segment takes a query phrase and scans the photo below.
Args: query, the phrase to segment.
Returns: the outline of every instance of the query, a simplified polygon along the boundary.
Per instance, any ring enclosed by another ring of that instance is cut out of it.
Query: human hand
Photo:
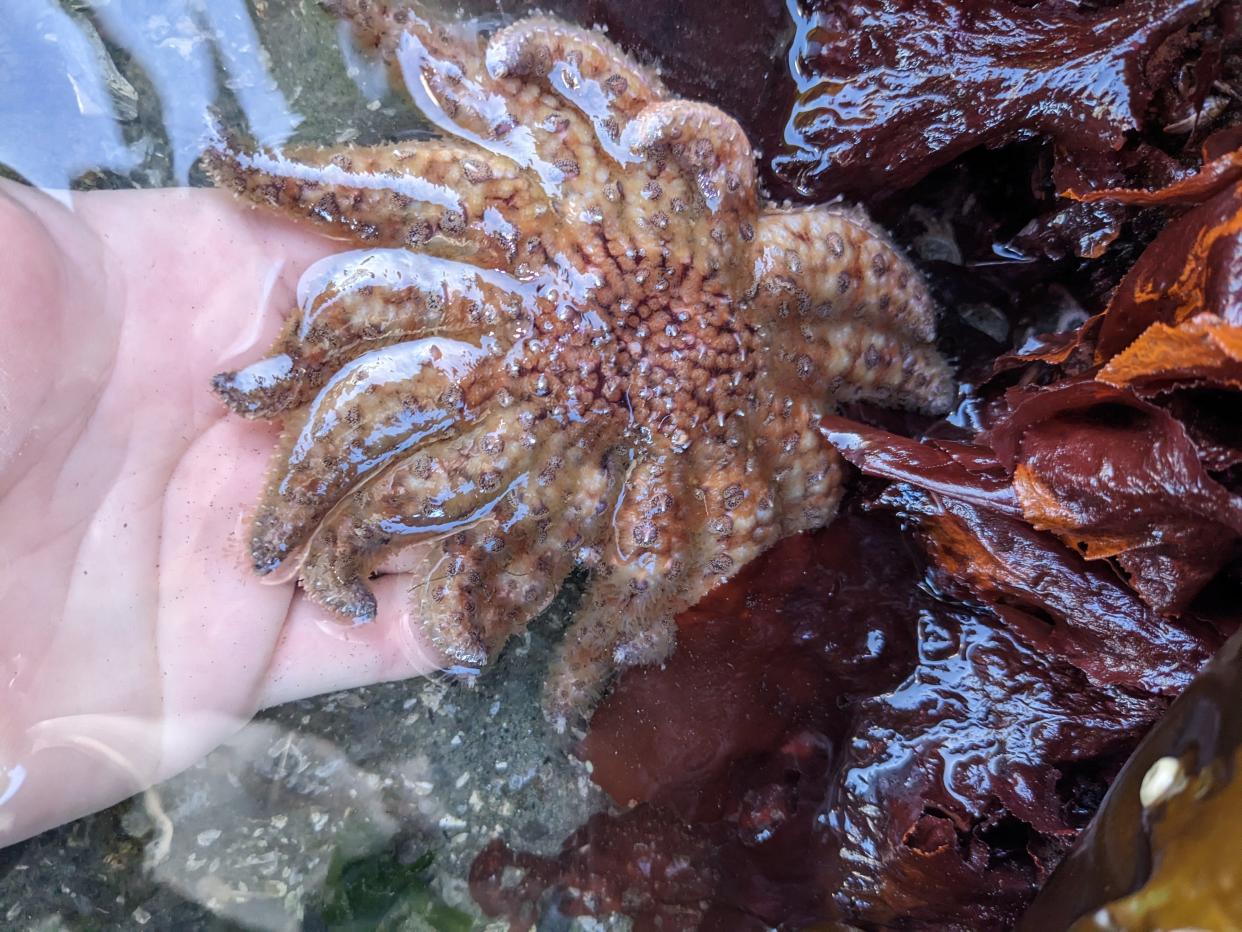
[[[74,193],[72,211],[35,189],[0,182],[0,351],[0,847],[123,799],[193,763],[246,722],[259,708],[332,690],[426,673],[441,665],[406,613],[400,574],[376,580],[380,614],[375,624],[350,629],[295,593],[293,583],[263,585],[243,559],[248,510],[258,497],[278,428],[229,416],[210,391],[211,374],[255,359],[275,336],[303,268],[339,245],[210,189]]]

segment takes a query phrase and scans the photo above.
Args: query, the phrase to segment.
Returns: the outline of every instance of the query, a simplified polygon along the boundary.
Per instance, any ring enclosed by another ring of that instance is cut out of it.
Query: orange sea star
[[[818,417],[841,399],[869,399],[940,413],[955,395],[951,373],[934,346],[934,311],[922,279],[886,236],[858,211],[839,206],[787,210],[759,204],[751,145],[738,123],[710,105],[672,98],[656,74],[633,61],[600,34],[539,16],[522,20],[486,38],[469,25],[444,26],[378,0],[335,0],[363,45],[377,49],[445,139],[359,148],[245,152],[220,141],[208,155],[216,180],[251,199],[319,222],[365,247],[322,261],[303,276],[299,308],[266,359],[215,380],[218,394],[239,414],[287,421],[271,479],[255,518],[251,551],[257,572],[298,569],[305,594],[344,616],[367,621],[377,609],[366,579],[393,551],[417,544],[426,548],[428,570],[412,591],[414,611],[441,652],[460,664],[482,665],[550,601],[575,564],[591,568],[591,579],[548,682],[546,707],[558,727],[590,709],[615,668],[662,660],[675,643],[672,618],[780,538],[828,523],[841,497],[842,460],[816,429]]]

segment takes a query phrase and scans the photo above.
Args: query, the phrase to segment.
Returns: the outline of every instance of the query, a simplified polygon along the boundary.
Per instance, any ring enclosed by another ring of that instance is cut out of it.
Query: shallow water
[[[276,145],[293,139],[326,143],[373,138],[401,138],[419,133],[426,126],[410,106],[389,91],[380,68],[356,54],[336,25],[314,2],[286,0],[250,5],[240,0],[202,2],[141,0],[59,4],[51,0],[13,0],[0,50],[6,80],[0,84],[0,113],[5,114],[6,134],[0,145],[0,163],[16,176],[46,189],[113,187],[163,187],[191,183],[193,164],[203,150],[208,115],[215,111],[230,125],[244,125],[262,142]]]
[[[578,576],[493,667],[334,693],[272,708],[186,772],[106,811],[0,850],[0,928],[466,928],[484,924],[470,893],[498,913],[542,911],[541,928],[571,928],[570,914],[593,897],[633,913],[728,929],[825,919],[886,922],[894,897],[931,916],[1013,917],[1095,807],[1115,767],[1165,700],[1085,687],[1077,669],[1031,644],[987,599],[968,598],[921,556],[893,517],[865,512],[854,503],[829,531],[793,539],[679,619],[682,648],[667,665],[628,674],[599,712],[577,758],[550,737],[538,704],[552,650],[581,595]],[[0,0],[6,28],[0,39],[0,170],[73,207],[78,189],[197,187],[207,182],[198,162],[214,121],[270,145],[426,138],[432,127],[312,0]],[[961,360],[987,365],[1026,327],[1068,326],[1111,287],[1009,250],[1004,243],[1038,208],[1026,191],[1038,145],[1029,142],[1000,153],[978,152],[896,199],[883,185],[862,195],[921,261],[947,307],[940,334]],[[631,0],[555,0],[550,6],[572,22],[605,22],[618,42],[666,65],[666,79],[681,95],[718,102],[767,153],[759,162],[770,191],[789,190],[769,171],[793,94],[785,52],[807,4],[766,0],[719,9],[717,0],[672,4]],[[372,249],[365,265],[344,267],[340,256],[257,269],[268,290],[309,268],[296,297],[312,325],[325,286],[337,293],[426,274],[434,262],[405,263],[406,253]],[[531,4],[474,2],[444,11],[495,26],[531,10]],[[34,678],[18,652],[0,658],[0,706]],[[281,381],[279,355],[232,375],[239,392]],[[969,436],[985,412],[971,399],[938,431]],[[23,773],[0,758],[0,838],[10,795],[22,789]],[[1200,654],[1178,649],[1165,686],[1180,688]],[[238,637],[238,619],[222,608],[214,641]],[[70,343],[91,344],[115,337],[104,319]],[[102,455],[62,481],[65,492],[104,467]],[[94,651],[114,648],[87,628],[66,634]],[[847,411],[913,432],[904,415]],[[118,682],[147,660],[115,656]],[[209,228],[194,232],[206,261],[216,241]],[[101,237],[120,249],[131,231],[107,229]],[[920,524],[910,489],[901,520]],[[249,660],[240,649],[228,658],[242,676]],[[151,287],[176,288],[152,268]],[[193,392],[213,406],[205,377]],[[174,338],[173,360],[195,343]],[[229,332],[234,350],[256,337]],[[215,269],[222,292],[233,270]],[[275,558],[273,580],[292,573]]]
[[[448,675],[327,695],[265,712],[225,746],[181,775],[129,801],[0,851],[0,926],[7,928],[203,928],[234,924],[262,930],[341,923],[351,912],[360,923],[406,911],[406,927],[469,927],[474,910],[464,884],[471,857],[498,829],[534,848],[553,848],[603,802],[580,761],[548,749],[538,698],[549,650],[576,594],[571,587],[494,669],[472,686]],[[355,52],[339,26],[311,0],[205,0],[103,0],[97,3],[6,0],[0,45],[0,171],[72,204],[71,190],[203,184],[195,162],[203,150],[209,116],[244,128],[264,143],[365,141],[426,136],[426,123],[407,102],[390,91],[381,69]],[[370,902],[345,909],[332,891],[352,890],[349,870],[367,870]]]
[[[467,928],[482,921],[464,884],[473,856],[497,834],[516,848],[552,855],[567,835],[608,803],[584,763],[550,741],[538,702],[550,652],[580,593],[572,583],[525,636],[509,646],[500,662],[482,677],[447,675],[332,694],[267,710],[205,761],[126,802],[0,851],[0,924],[7,928],[368,928],[383,915],[391,928]],[[355,51],[345,30],[310,0],[5,0],[0,52],[0,174],[37,187],[72,208],[76,190],[201,186],[206,181],[198,165],[212,121],[244,129],[262,144],[368,142],[426,137],[430,126],[407,100],[391,91],[381,68]],[[666,48],[680,48],[675,14],[662,21],[630,21],[611,4],[610,17],[632,34],[655,33]],[[452,9],[491,25],[513,19],[532,5],[513,2]],[[569,2],[565,14],[587,19],[608,5]],[[782,38],[756,33],[775,62]]]

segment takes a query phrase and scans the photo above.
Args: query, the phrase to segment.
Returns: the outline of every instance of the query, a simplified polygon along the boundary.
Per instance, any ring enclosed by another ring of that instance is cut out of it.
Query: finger
[[[222,420],[195,442],[165,480],[160,475],[154,496],[144,481],[122,483],[100,508],[77,556],[92,567],[85,580],[99,579],[79,610],[67,612],[56,627],[54,643],[43,652],[35,694],[25,696],[28,712],[38,710],[0,744],[0,846],[111,804],[183,769],[246,723],[256,707],[256,697],[292,596],[292,586],[265,587],[243,568],[241,541],[244,511],[260,488],[273,432],[262,425]],[[148,557],[135,561],[144,536],[155,542]],[[126,548],[125,559],[114,554],[118,545]]]
[[[163,690],[165,711],[175,728],[175,716],[209,706],[248,715],[256,709],[262,685],[293,596],[293,584],[267,585],[248,568],[246,558],[252,505],[261,491],[277,427],[224,417],[196,441],[172,477],[167,492],[160,561],[159,661],[166,680]]]
[[[354,627],[299,595],[294,601],[278,642],[259,701],[262,708],[327,692],[424,675],[447,665],[425,638],[416,618],[411,615],[408,594],[410,579],[404,575],[388,575],[373,581],[379,607],[375,622]]]

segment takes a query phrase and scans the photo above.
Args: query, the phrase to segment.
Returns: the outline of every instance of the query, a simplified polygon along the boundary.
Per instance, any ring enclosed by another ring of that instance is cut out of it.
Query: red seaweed
[[[1069,150],[1106,151],[1118,149],[1131,131],[1139,127],[1157,89],[1169,79],[1179,56],[1164,48],[1167,42],[1179,49],[1186,44],[1185,29],[1212,11],[1207,0],[1133,0],[1092,13],[1050,3],[1031,7],[1001,0],[898,0],[880,5],[857,0],[814,0],[797,11],[798,32],[791,52],[799,93],[785,132],[785,148],[772,162],[776,173],[804,196],[886,193],[912,185],[933,169],[980,145],[995,146],[1033,135],[1047,135]]]
[[[961,587],[989,604],[1031,647],[1049,651],[1081,670],[1095,685],[1110,685],[1158,695],[1177,695],[1221,642],[1213,630],[1190,619],[1170,619],[1151,610],[1105,566],[1088,564],[1078,554],[1020,520],[990,512],[946,496],[935,496],[910,486],[892,486],[879,500],[911,518],[933,564],[935,577],[946,588]]]
[[[1234,628],[1203,609],[1242,582],[1242,398],[1242,163],[1238,117],[1239,5],[1233,0],[1127,0],[1094,8],[1048,0],[813,0],[790,6],[796,32],[789,62],[798,97],[778,145],[751,79],[776,35],[772,2],[709,29],[717,45],[739,48],[737,69],[698,69],[669,19],[598,16],[671,61],[670,82],[731,103],[755,141],[777,151],[768,164],[775,191],[822,199],[842,192],[877,205],[879,216],[923,261],[947,313],[942,331],[959,355],[968,397],[953,418],[934,424],[856,408],[824,422],[825,434],[863,474],[835,525],[782,543],[678,620],[680,647],[664,667],[629,670],[599,708],[579,749],[618,808],[596,816],[547,857],[493,842],[475,861],[470,888],[487,913],[526,929],[538,922],[624,911],[639,929],[757,929],[835,923],[867,927],[985,929],[1010,927],[1083,829],[1130,750]]]
[[[1013,497],[1002,496],[995,467],[975,448],[973,469],[959,464],[950,476],[934,456],[946,445],[936,441],[922,444],[840,418],[825,418],[824,432],[849,460],[870,475],[899,480],[878,498],[911,520],[933,564],[939,586],[962,586],[986,602],[1034,647],[1050,650],[1081,669],[1096,685],[1117,685],[1153,693],[1175,696],[1219,645],[1213,633],[1194,624],[1166,618],[1138,597],[1156,587],[1157,560],[1133,592],[1103,563],[1088,563],[1087,555],[1042,531],[1030,500],[1041,506],[1047,499],[1031,495],[1019,478],[1006,487]],[[1182,531],[1180,542],[1188,549],[1200,546],[1194,531],[1218,549],[1178,564],[1200,588],[1215,573],[1229,552],[1209,522],[1195,516],[1190,504],[1173,495],[1164,508],[1168,529],[1160,527],[1158,513],[1126,499],[1124,487],[1111,499],[1112,486],[1101,487],[1091,461],[1074,460],[1075,452],[1089,457],[1136,450],[1150,452],[1140,434],[1137,447],[1129,440],[1092,447],[1093,433],[1053,422],[1047,433],[1054,441],[1079,442],[1083,448],[1051,456],[1049,472],[1082,512],[1101,523],[1132,518],[1131,535],[1154,535],[1156,556],[1165,556],[1162,537]],[[986,497],[978,494],[981,481],[994,487]],[[1113,391],[1096,383],[1077,383],[1095,389]],[[1166,494],[1156,479],[1154,495]],[[1160,417],[1172,421],[1164,411],[1152,409]],[[1030,474],[1040,475],[1038,459]]]
[[[1129,386],[1144,397],[1153,397],[1178,388],[1209,385],[1220,388],[1242,389],[1242,331],[1213,314],[1201,314],[1172,327],[1163,323],[1153,324],[1131,345],[1107,364],[1098,375],[1099,380],[1115,387]]]
[[[1203,165],[1198,171],[1186,177],[1172,181],[1155,190],[1146,190],[1123,188],[1102,188],[1080,191],[1069,185],[1061,185],[1063,196],[1086,203],[1107,202],[1144,206],[1179,206],[1199,204],[1242,178],[1242,151],[1239,127],[1231,127],[1214,135],[1204,142]]]
[[[1178,324],[1206,311],[1215,312],[1231,325],[1242,325],[1242,212],[1242,183],[1233,184],[1167,225],[1123,280],[1102,321],[1096,347],[1097,360],[1105,361],[1125,349],[1153,323]]]
[[[821,884],[831,895],[829,917],[866,926],[989,929],[1009,926],[1067,848],[1099,791],[1096,782],[1107,779],[1116,760],[1163,709],[1162,702],[1116,689],[1090,687],[1077,672],[1058,663],[1053,653],[1029,648],[986,612],[943,608],[920,619],[920,666],[898,690],[864,701],[856,709],[857,725],[845,749],[817,837],[816,858],[822,859]]]
[[[1013,485],[1027,522],[1037,529],[1050,530],[1089,560],[1114,559],[1140,597],[1157,612],[1182,612],[1232,555],[1234,545],[1242,535],[1242,501],[1210,476],[1184,426],[1165,410],[1145,402],[1128,391],[1097,381],[1073,381],[1045,389],[1017,391],[1009,417],[981,437],[1013,470]]]
[[[1165,706],[1162,698],[1092,682],[1045,644],[1033,644],[1009,630],[1009,620],[976,600],[963,601],[926,583],[926,569],[891,516],[852,510],[823,532],[788,540],[679,620],[681,646],[664,668],[628,672],[597,712],[580,751],[594,766],[595,779],[626,809],[596,817],[549,858],[511,850],[499,839],[480,855],[472,871],[472,892],[488,913],[527,929],[542,905],[561,915],[605,915],[623,901],[637,928],[757,929],[830,920],[882,924],[898,917],[933,927],[993,928],[1012,920],[1082,827],[1123,755]],[[670,880],[669,857],[676,852],[696,866]],[[1162,669],[1168,657],[1152,655],[1147,666]]]

